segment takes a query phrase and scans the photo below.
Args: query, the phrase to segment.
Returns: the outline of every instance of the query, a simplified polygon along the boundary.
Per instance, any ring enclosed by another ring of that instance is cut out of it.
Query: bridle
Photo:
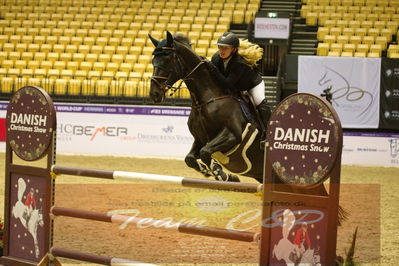
[[[173,71],[170,71],[164,67],[160,65],[153,65],[155,70],[155,68],[159,68],[165,71],[166,73],[169,72],[169,73],[168,77],[162,76],[156,76],[152,75],[150,79],[154,81],[163,91],[165,95],[169,90],[170,92],[169,96],[172,96],[175,92],[181,88],[183,82],[184,82],[189,79],[189,77],[206,61],[202,60],[185,76],[186,77],[179,79],[181,80],[178,86],[176,87],[169,83],[170,78],[172,77]],[[171,50],[173,55],[173,64],[175,69],[174,69],[178,76],[180,77],[184,75],[182,64],[179,57],[176,53],[176,49],[173,47],[163,47],[159,49],[167,50]],[[165,80],[162,84],[158,79]]]

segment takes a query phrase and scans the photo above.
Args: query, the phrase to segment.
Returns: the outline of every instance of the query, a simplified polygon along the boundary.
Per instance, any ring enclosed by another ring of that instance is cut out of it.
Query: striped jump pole
[[[150,224],[157,228],[163,227],[162,228],[174,230],[183,233],[199,235],[240,241],[247,242],[259,242],[259,233],[249,232],[234,230],[230,230],[219,228],[188,224],[179,223],[179,222],[174,223],[169,221],[157,220],[150,218],[145,218],[123,215],[108,213],[104,213],[60,207],[51,207],[51,213],[55,216],[61,216],[77,218],[119,224],[127,224],[131,223],[139,226],[144,224],[146,227]]]
[[[105,265],[116,266],[157,266],[156,264],[152,264],[134,261],[117,258],[115,258],[99,255],[91,254],[70,250],[59,248],[54,247],[50,249],[50,254],[55,257],[61,257],[66,258],[93,263]]]
[[[54,165],[51,168],[53,173],[57,174],[62,174],[73,175],[97,178],[121,180],[141,181],[164,184],[172,184],[181,185],[186,187],[205,188],[238,192],[249,193],[254,193],[263,191],[263,184],[232,182],[211,180],[174,176],[160,175],[143,173],[133,172],[117,171],[82,168]]]

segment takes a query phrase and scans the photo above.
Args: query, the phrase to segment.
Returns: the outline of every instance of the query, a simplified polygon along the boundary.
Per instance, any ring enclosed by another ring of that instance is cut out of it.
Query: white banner
[[[347,133],[344,137],[344,141],[342,159],[343,164],[351,165],[374,166],[399,167],[399,134],[387,134],[381,133],[377,134],[367,133]]]
[[[288,18],[271,18],[259,17],[255,17],[254,30],[254,37],[256,38],[279,39],[287,39],[289,38],[290,28],[290,19]]]
[[[171,157],[184,157],[188,152],[194,140],[187,129],[187,117],[156,116],[140,115],[121,115],[99,114],[69,113],[57,112],[57,118],[58,122],[57,129],[57,152],[62,153],[85,154],[95,154],[121,156]]]
[[[172,157],[177,158],[184,158],[189,151],[193,142],[193,138],[188,130],[187,123],[190,108],[176,107],[150,106],[95,105],[87,104],[70,104],[56,103],[57,119],[57,152],[63,154],[111,155],[116,156]],[[3,102],[0,106],[0,119],[5,119],[7,103]],[[0,141],[0,152],[5,150],[5,142]]]
[[[380,73],[381,63],[381,58],[336,57],[312,56],[299,56],[298,71],[298,92],[305,92],[319,95],[323,94],[323,91],[331,85],[332,101],[333,106],[337,112],[344,128],[378,128],[379,122]]]

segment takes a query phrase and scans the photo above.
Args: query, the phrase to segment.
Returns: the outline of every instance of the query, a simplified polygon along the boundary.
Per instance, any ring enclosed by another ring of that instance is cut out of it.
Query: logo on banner
[[[357,87],[350,84],[348,80],[344,75],[333,69],[325,66],[326,70],[318,80],[318,84],[326,89],[330,86],[332,87],[331,91],[332,97],[332,102],[338,105],[337,102],[338,100],[347,102],[352,104],[358,102],[365,102],[363,109],[356,115],[359,117],[369,110],[374,100],[372,94],[362,88]]]
[[[156,130],[160,133],[156,134],[158,133],[152,134],[154,133],[138,132],[137,135],[137,141],[140,143],[150,143],[155,144],[153,143],[162,144],[190,144],[194,141],[191,135],[181,134],[179,132],[175,132],[175,128],[174,125],[165,125]]]
[[[167,127],[163,128],[162,129],[163,132],[166,133],[172,133],[174,128],[173,125],[168,125]]]
[[[85,136],[90,137],[90,141],[94,140],[100,136],[107,137],[118,137],[127,136],[129,130],[125,127],[99,126],[101,127],[89,126],[78,125],[66,124],[59,124],[57,133],[61,134],[65,134],[77,136]]]
[[[394,139],[394,138],[389,140],[390,144],[390,154],[392,158],[396,158],[398,156],[399,152],[399,141],[398,141],[399,139]]]
[[[393,71],[391,69],[387,69],[385,73],[386,75],[386,77],[390,77],[392,75]]]

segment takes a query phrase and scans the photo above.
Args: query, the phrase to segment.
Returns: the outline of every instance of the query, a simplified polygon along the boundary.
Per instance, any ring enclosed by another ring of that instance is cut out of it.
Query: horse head
[[[157,40],[150,35],[149,37],[154,45],[153,58],[152,63],[154,68],[153,75],[151,78],[150,96],[155,103],[159,103],[163,101],[165,97],[165,93],[170,90],[173,92],[181,87],[172,87],[180,78],[184,81],[197,69],[201,61],[200,57],[192,50],[189,38],[181,34],[173,35],[169,32],[167,32],[167,38],[160,41]]]
[[[176,68],[177,66],[176,61],[176,57],[173,37],[171,33],[167,32],[167,38],[163,40],[159,41],[154,38],[150,35],[149,36],[156,49],[153,52],[153,58],[152,63],[154,67],[153,75],[151,78],[150,96],[155,103],[159,103],[163,101],[165,97],[165,94],[179,78],[179,72]]]

